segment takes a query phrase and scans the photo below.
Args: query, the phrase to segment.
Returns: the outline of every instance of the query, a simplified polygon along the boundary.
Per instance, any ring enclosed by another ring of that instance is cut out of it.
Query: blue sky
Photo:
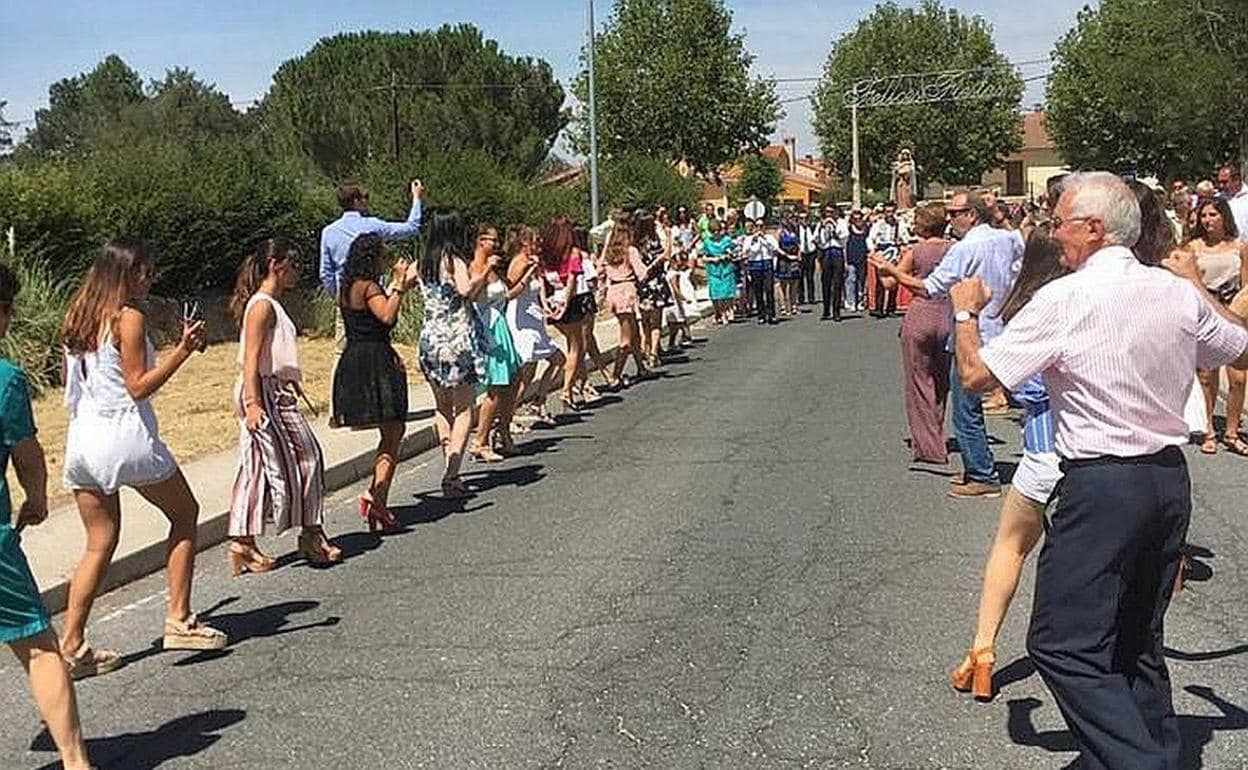
[[[509,53],[545,58],[565,85],[575,75],[586,21],[584,0],[463,1],[372,0],[366,3],[319,0],[216,0],[196,2],[169,0],[4,0],[0,7],[0,100],[7,100],[6,119],[26,120],[47,103],[47,87],[58,79],[87,70],[109,53],[117,53],[146,78],[159,77],[167,67],[186,66],[240,102],[259,98],[267,90],[271,74],[280,63],[303,52],[323,36],[363,29],[408,30],[467,20],[481,28]],[[737,28],[745,31],[749,48],[757,55],[756,73],[784,78],[819,76],[832,42],[875,5],[874,0],[796,0],[780,2],[729,0]],[[994,26],[998,47],[1015,62],[1046,58],[1056,38],[1072,25],[1078,11],[1088,0],[1043,0],[1021,4],[1016,0],[946,0],[946,4],[983,17]],[[817,151],[806,103],[786,103],[787,114],[776,133],[796,135],[801,153]],[[810,84],[786,84],[778,89],[782,100],[809,94]],[[1043,81],[1036,81],[1025,96],[1025,103],[1041,101]],[[599,24],[610,14],[610,0],[596,0]],[[1023,74],[1042,75],[1046,66],[1031,64]]]

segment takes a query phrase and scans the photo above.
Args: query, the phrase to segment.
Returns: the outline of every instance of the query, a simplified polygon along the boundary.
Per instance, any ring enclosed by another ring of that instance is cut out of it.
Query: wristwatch
[[[954,317],[955,323],[963,323],[978,318],[978,313],[967,310],[960,310],[955,313]]]

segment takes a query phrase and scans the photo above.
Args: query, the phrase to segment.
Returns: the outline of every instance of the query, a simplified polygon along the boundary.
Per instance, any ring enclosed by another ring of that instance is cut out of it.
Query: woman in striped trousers
[[[266,519],[271,520],[278,534],[294,526],[301,527],[298,551],[311,564],[326,565],[342,561],[342,550],[330,544],[323,531],[324,477],[322,449],[298,407],[301,377],[297,354],[297,329],[278,300],[283,291],[296,285],[300,269],[298,252],[289,240],[279,237],[264,241],[244,261],[239,270],[232,306],[240,326],[240,377],[235,394],[240,424],[240,462],[231,497],[229,532],[229,558],[232,574],[270,571],[275,562],[259,550],[254,539],[262,533]]]

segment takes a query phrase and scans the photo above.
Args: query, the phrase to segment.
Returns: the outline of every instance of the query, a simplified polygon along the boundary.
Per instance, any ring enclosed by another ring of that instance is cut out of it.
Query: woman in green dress
[[[65,770],[83,770],[90,767],[81,731],[74,688],[56,636],[20,544],[20,529],[41,523],[48,515],[46,492],[47,472],[42,448],[37,438],[26,377],[15,364],[0,358],[0,642],[8,644],[29,676],[30,685],[38,710],[60,754]],[[6,333],[12,319],[14,299],[21,286],[8,266],[0,264],[0,338]],[[11,458],[25,496],[14,525],[6,471]]]
[[[712,219],[709,224],[709,231],[703,235],[702,243],[709,295],[714,308],[714,323],[725,324],[731,321],[733,317],[732,304],[737,295],[733,250],[735,242],[730,236],[724,233],[722,224],[717,220]]]

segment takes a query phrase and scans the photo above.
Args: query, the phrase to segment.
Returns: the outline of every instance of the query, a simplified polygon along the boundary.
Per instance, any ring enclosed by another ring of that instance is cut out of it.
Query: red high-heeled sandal
[[[375,534],[379,531],[383,534],[391,534],[401,530],[402,526],[387,507],[381,506],[371,499],[361,497],[359,509],[362,518],[367,522],[370,534]]]

